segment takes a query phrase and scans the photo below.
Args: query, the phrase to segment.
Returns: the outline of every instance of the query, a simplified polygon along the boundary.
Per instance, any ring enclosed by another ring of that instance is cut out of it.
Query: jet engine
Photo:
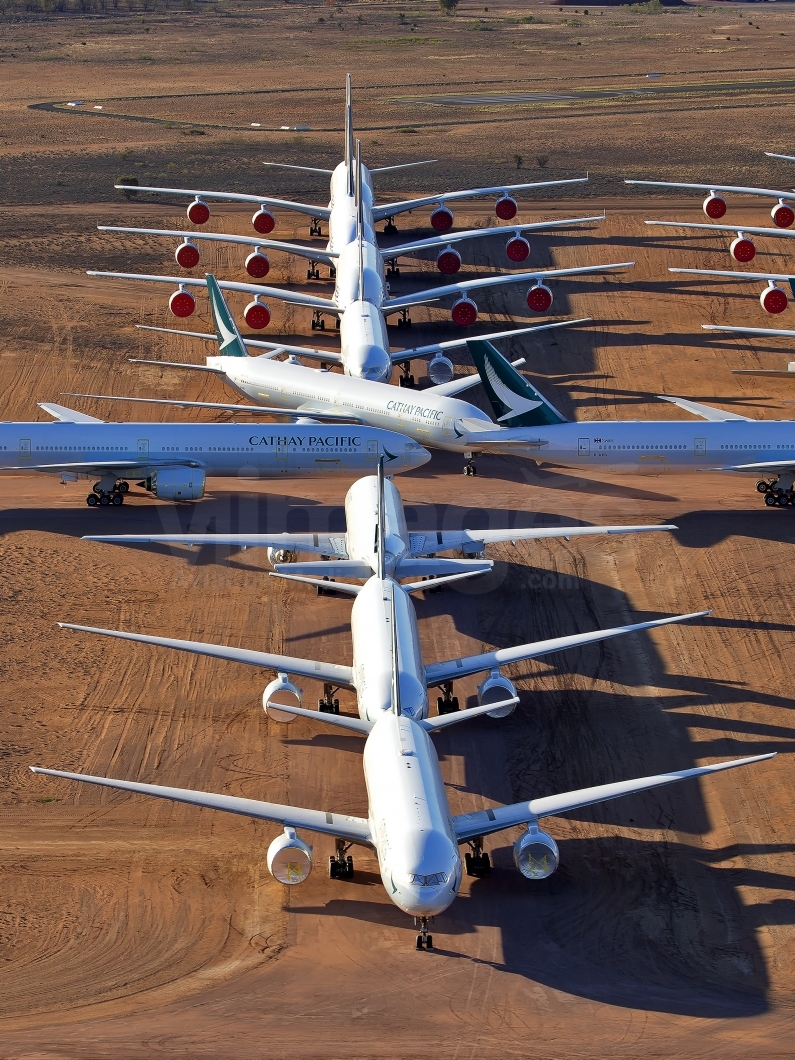
[[[172,314],[180,318],[185,318],[191,316],[195,310],[196,304],[193,296],[181,286],[178,290],[172,294],[169,300],[169,308]]]
[[[175,259],[178,265],[187,270],[192,269],[199,263],[200,255],[198,247],[193,243],[186,239],[176,248],[175,255]]]
[[[313,863],[313,850],[298,836],[293,828],[285,827],[283,833],[275,838],[269,846],[266,858],[268,870],[280,883],[290,886],[304,882],[310,874]]]
[[[760,304],[765,311],[770,314],[778,314],[782,312],[787,308],[788,302],[787,296],[784,290],[770,282],[760,295]]]
[[[512,682],[501,674],[499,668],[490,671],[489,675],[477,689],[479,705],[485,706],[491,703],[498,703],[516,696],[516,690]],[[499,718],[505,717],[512,713],[515,708],[515,704],[498,708],[494,711],[487,711],[488,717]]]
[[[435,231],[440,232],[446,232],[452,227],[454,219],[453,213],[446,206],[438,206],[432,213],[430,219],[431,224]]]
[[[145,480],[144,487],[160,499],[166,500],[183,501],[198,500],[204,496],[206,477],[204,470],[187,467],[168,467],[155,472]]]
[[[269,307],[256,296],[253,301],[246,306],[244,312],[244,318],[247,324],[250,328],[258,330],[267,327],[271,319],[271,315]]]
[[[453,363],[446,357],[438,353],[430,362],[428,366],[428,375],[434,385],[438,385],[449,382],[453,379],[455,372]]]
[[[506,253],[510,261],[519,262],[525,261],[530,256],[530,243],[524,238],[518,235],[511,238],[506,245]]]
[[[734,260],[742,263],[746,263],[752,260],[755,256],[755,246],[752,240],[740,233],[732,242],[730,246],[730,253]]]
[[[559,867],[559,851],[555,840],[548,834],[540,830],[537,824],[529,824],[527,830],[515,843],[513,849],[515,865],[523,876],[528,879],[544,879],[548,877]]]
[[[551,290],[543,284],[539,282],[528,290],[526,298],[528,307],[535,312],[542,313],[548,311],[552,304],[553,300],[553,295]]]
[[[771,218],[776,226],[782,228],[789,228],[795,221],[795,211],[789,206],[780,201],[771,211]]]
[[[477,304],[471,299],[465,296],[461,296],[453,305],[451,311],[451,315],[454,322],[462,326],[468,326],[473,324],[477,320],[478,314]]]
[[[264,690],[262,699],[263,703],[263,708],[267,716],[278,722],[287,723],[291,722],[297,717],[288,710],[290,706],[302,706],[302,691],[289,680],[289,676],[285,673],[280,673]]]
[[[721,218],[726,214],[727,208],[725,200],[711,191],[702,204],[702,208],[705,215],[712,220],[717,220]]]
[[[252,216],[252,224],[255,230],[261,234],[268,234],[272,232],[275,226],[275,220],[273,215],[263,206]]]
[[[498,217],[503,220],[510,220],[514,218],[518,211],[518,204],[513,198],[505,194],[497,202],[495,206],[495,212]]]
[[[276,564],[294,562],[296,557],[295,551],[286,549],[277,549],[272,547],[268,547],[267,552],[267,559],[271,566],[275,568]]]
[[[459,253],[449,246],[441,251],[437,257],[436,262],[437,267],[442,274],[448,275],[452,275],[458,272],[461,267],[461,257]]]
[[[197,196],[189,205],[187,209],[187,217],[192,224],[202,225],[208,222],[210,215],[210,210],[208,205]]]
[[[270,266],[268,257],[257,248],[255,251],[248,255],[245,261],[245,267],[248,274],[255,279],[260,279],[265,277],[269,273]]]

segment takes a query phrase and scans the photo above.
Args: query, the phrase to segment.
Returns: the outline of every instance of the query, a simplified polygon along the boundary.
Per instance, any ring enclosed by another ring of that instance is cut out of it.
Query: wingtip
[[[42,768],[34,766],[29,766],[29,769],[32,773],[37,774],[42,772]]]

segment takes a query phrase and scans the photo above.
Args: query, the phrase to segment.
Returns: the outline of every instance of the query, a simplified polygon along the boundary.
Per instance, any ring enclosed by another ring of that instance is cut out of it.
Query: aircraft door
[[[696,437],[694,440],[694,455],[697,457],[706,457],[706,437]]]
[[[379,456],[379,446],[377,440],[372,440],[367,442],[367,451],[366,458],[368,462],[377,461]]]
[[[19,442],[19,453],[20,457],[27,458],[31,458],[31,440],[27,438],[22,438]]]
[[[578,439],[578,455],[583,456],[590,456],[590,439],[587,437],[582,437]]]
[[[453,432],[453,418],[450,416],[444,416],[442,422],[442,433],[444,437],[451,437]]]
[[[139,459],[148,459],[149,455],[149,440],[145,438],[139,438],[137,441],[137,455]]]

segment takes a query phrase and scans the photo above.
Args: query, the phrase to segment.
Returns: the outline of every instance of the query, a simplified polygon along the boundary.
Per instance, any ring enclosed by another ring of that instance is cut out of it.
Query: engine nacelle
[[[431,213],[430,222],[435,231],[440,232],[446,232],[452,227],[454,219],[453,213],[446,206],[439,206]]]
[[[760,304],[765,311],[770,314],[779,314],[787,309],[788,299],[784,290],[770,282],[760,295]]]
[[[449,245],[447,248],[441,251],[436,260],[436,264],[439,271],[445,275],[452,275],[456,273],[460,270],[462,260],[460,254]]]
[[[446,357],[438,353],[430,362],[428,366],[428,375],[434,385],[438,385],[449,382],[454,378],[455,371],[453,363]]]
[[[730,253],[734,260],[742,263],[746,263],[752,260],[755,256],[755,246],[752,240],[740,233],[732,242],[730,246]]]
[[[303,883],[310,874],[313,863],[313,849],[301,839],[292,827],[285,827],[283,833],[275,838],[269,846],[266,858],[268,870],[280,883],[290,886]]]
[[[255,230],[260,234],[268,234],[272,232],[275,226],[275,218],[263,205],[252,217],[252,224]]]
[[[260,279],[265,277],[269,273],[270,266],[268,257],[258,249],[249,254],[245,261],[245,267],[248,274],[255,279]]]
[[[210,209],[208,205],[197,196],[189,205],[187,209],[187,216],[191,223],[198,225],[203,225],[209,220],[210,214]]]
[[[269,547],[267,549],[267,559],[271,566],[275,568],[277,564],[294,562],[296,558],[296,552],[288,549],[280,549]]]
[[[284,673],[279,673],[276,679],[265,688],[262,699],[264,710],[267,716],[280,723],[291,723],[297,716],[289,711],[290,706],[302,706],[302,691],[290,681],[288,674]]]
[[[515,865],[525,878],[538,880],[548,878],[559,866],[559,851],[555,840],[548,834],[540,830],[537,824],[529,824],[527,830],[515,843],[513,849]]]
[[[506,253],[510,261],[519,262],[525,261],[530,255],[530,244],[526,239],[520,236],[515,236],[510,239],[506,245]]]
[[[513,198],[506,194],[497,201],[495,208],[495,212],[498,217],[503,220],[510,220],[514,218],[518,211],[518,204]]]
[[[516,690],[512,682],[502,675],[498,669],[494,669],[477,689],[479,705],[485,706],[491,703],[498,703],[516,696]],[[503,718],[512,713],[516,705],[512,705],[500,707],[493,711],[487,711],[488,717]]]
[[[451,311],[451,315],[454,322],[461,326],[470,326],[478,319],[478,311],[476,303],[471,299],[465,296],[461,296],[453,305]]]
[[[199,248],[193,243],[186,239],[176,248],[175,255],[175,260],[180,267],[187,270],[192,269],[198,265],[200,258]]]
[[[162,500],[187,501],[202,499],[205,490],[206,476],[204,471],[200,469],[187,467],[170,467],[156,471],[145,480],[145,488]]]
[[[727,211],[727,206],[725,200],[711,191],[703,202],[702,207],[704,213],[709,219],[716,220],[723,218]]]
[[[533,311],[539,313],[547,312],[551,306],[553,301],[553,295],[551,290],[546,286],[539,282],[528,290],[526,298],[528,307]]]
[[[782,228],[789,228],[795,221],[795,211],[789,206],[780,201],[771,211],[771,218],[776,226]]]
[[[169,308],[172,314],[180,318],[185,318],[190,316],[194,313],[196,306],[195,300],[191,294],[181,286],[177,291],[172,294],[169,300]]]
[[[253,301],[246,306],[244,312],[244,318],[248,327],[257,330],[267,327],[271,319],[271,315],[269,307],[265,303],[260,301],[260,297],[256,296]]]

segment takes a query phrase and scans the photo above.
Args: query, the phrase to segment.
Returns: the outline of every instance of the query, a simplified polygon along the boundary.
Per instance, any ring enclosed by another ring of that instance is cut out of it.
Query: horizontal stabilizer
[[[355,596],[361,591],[361,586],[327,579],[303,576],[292,574],[286,574],[275,571],[270,571],[269,576],[282,579],[309,585],[332,592],[337,592],[341,594]]]
[[[561,814],[623,796],[642,792],[657,787],[771,759],[777,755],[773,752],[767,754],[650,776],[634,780],[605,784],[532,800],[507,806],[458,815],[452,819],[458,841],[463,842],[473,837],[487,835],[518,825],[530,823],[544,817]]]
[[[275,571],[284,576],[294,575],[310,577],[349,578],[369,579],[374,574],[374,569],[365,563],[355,560],[333,559],[328,561],[288,562],[275,564]]]
[[[485,715],[493,711],[516,705],[519,701],[519,697],[515,696],[510,698],[489,704],[447,714],[439,715],[433,718],[421,720],[419,724],[427,731],[432,733],[467,720]]]
[[[481,561],[480,569],[470,570],[422,581],[415,583],[405,583],[401,586],[406,593],[413,593],[426,591],[430,591],[445,584],[477,576],[491,571],[493,567],[493,561]]]
[[[657,395],[658,399],[671,403],[705,420],[715,422],[738,421],[747,422],[750,418],[746,416],[742,416],[733,412],[681,398],[662,395]]]
[[[395,578],[436,577],[469,571],[481,571],[487,568],[491,569],[492,564],[487,564],[483,559],[471,558],[426,558],[421,555],[407,555],[400,558],[397,562],[395,572]],[[427,536],[436,540],[436,534]],[[410,534],[410,541],[415,535]]]

